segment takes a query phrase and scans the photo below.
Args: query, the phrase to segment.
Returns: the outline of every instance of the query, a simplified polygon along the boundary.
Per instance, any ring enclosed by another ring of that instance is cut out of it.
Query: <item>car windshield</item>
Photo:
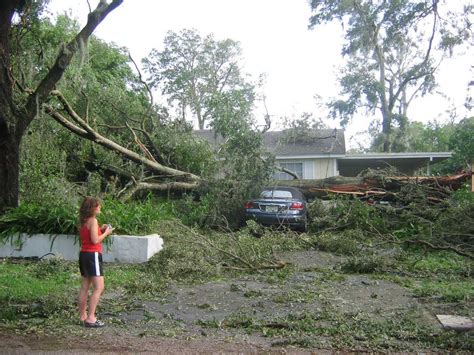
[[[262,191],[261,196],[264,199],[292,199],[293,197],[291,191],[281,190],[266,190]]]

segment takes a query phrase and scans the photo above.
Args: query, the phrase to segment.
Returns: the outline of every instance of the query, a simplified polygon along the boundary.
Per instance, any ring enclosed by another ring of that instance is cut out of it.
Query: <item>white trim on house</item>
[[[297,159],[299,160],[306,159],[310,159],[331,158],[343,158],[347,156],[348,155],[342,154],[317,154],[313,155],[304,155],[286,156],[276,155],[275,158],[277,160],[293,160]]]
[[[378,153],[356,154],[349,154],[340,156],[338,157],[342,157],[346,160],[357,160],[370,158],[389,159],[406,158],[404,159],[417,158],[425,158],[429,157],[431,161],[435,158],[448,158],[452,157],[452,152],[411,152],[409,153]]]

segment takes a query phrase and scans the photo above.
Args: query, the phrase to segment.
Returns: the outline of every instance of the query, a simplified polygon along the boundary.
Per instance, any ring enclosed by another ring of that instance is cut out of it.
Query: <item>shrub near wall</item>
[[[48,204],[46,203],[41,204],[37,202],[26,202],[21,204],[18,208],[8,210],[5,214],[0,216],[0,240],[5,243],[8,239],[20,233],[25,233],[29,235],[38,233],[49,234],[77,234],[77,213],[75,207],[71,205]]]
[[[31,234],[44,234],[77,235],[78,215],[78,206],[71,204],[24,202],[17,208],[8,210],[5,214],[0,216],[0,239],[4,243],[19,233]],[[125,203],[110,199],[104,199],[102,212],[98,217],[100,223],[110,223],[116,228],[114,233],[124,235],[145,235],[159,233],[158,226],[158,221],[173,218],[173,202],[149,198],[144,201],[136,201]]]

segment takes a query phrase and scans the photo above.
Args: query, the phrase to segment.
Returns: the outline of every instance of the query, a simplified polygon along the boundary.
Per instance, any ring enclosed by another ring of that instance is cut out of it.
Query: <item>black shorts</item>
[[[96,252],[82,252],[82,250],[79,254],[79,266],[81,274],[84,277],[104,276],[103,270],[102,253]]]

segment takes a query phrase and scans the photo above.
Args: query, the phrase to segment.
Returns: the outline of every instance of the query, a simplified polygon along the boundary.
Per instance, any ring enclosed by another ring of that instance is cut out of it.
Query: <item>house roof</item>
[[[265,145],[268,151],[280,159],[304,158],[308,158],[326,156],[345,155],[345,146],[344,131],[340,129],[328,129],[300,131],[291,129],[280,131],[266,131],[263,136]],[[197,130],[194,131],[197,136],[207,141],[213,146],[218,146],[222,144],[223,140],[221,136],[216,137],[213,131],[209,130]]]

